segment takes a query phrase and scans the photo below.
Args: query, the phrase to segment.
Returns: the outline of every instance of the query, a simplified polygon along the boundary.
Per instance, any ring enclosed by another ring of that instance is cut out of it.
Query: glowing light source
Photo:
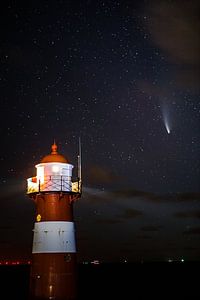
[[[59,171],[59,166],[57,165],[53,165],[52,170],[54,173],[58,173]]]
[[[37,176],[38,182],[40,179],[40,183],[43,184],[44,182],[44,167],[40,166],[41,167],[37,167]]]

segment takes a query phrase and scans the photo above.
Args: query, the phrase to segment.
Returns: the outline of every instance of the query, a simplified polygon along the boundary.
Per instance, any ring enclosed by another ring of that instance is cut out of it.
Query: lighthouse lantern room
[[[76,193],[81,193],[81,178],[78,178],[76,182],[72,182],[72,171],[74,166],[67,161],[62,155],[58,154],[57,149],[57,145],[54,143],[52,146],[52,153],[44,157],[40,163],[36,165],[37,173],[36,177],[27,178],[27,194],[31,194],[41,192],[55,191],[59,191]]]

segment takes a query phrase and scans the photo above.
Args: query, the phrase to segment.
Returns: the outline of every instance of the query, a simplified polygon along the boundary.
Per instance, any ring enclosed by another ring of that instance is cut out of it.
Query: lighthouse
[[[34,202],[36,206],[36,213],[33,234],[32,257],[32,261],[30,279],[30,300],[44,300],[48,299],[63,300],[76,300],[77,288],[76,283],[77,279],[76,268],[76,251],[75,228],[73,218],[73,204],[81,195],[81,155],[79,146],[78,165],[78,178],[73,182],[72,177],[73,165],[62,155],[58,153],[57,145],[54,143],[51,149],[51,153],[43,158],[40,163],[36,165],[36,176],[27,179],[27,194]]]

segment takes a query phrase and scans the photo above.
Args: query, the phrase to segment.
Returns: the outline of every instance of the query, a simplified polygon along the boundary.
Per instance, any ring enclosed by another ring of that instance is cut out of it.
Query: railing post
[[[61,176],[61,192],[62,190],[62,174]]]
[[[78,176],[78,193],[79,191],[79,186],[80,178]]]
[[[39,194],[40,192],[40,178],[39,180]]]

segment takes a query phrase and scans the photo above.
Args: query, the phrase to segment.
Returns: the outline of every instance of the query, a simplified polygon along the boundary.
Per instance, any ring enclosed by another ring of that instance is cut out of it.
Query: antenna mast
[[[81,139],[79,136],[79,146],[78,161],[78,177],[79,191],[81,191],[82,180],[82,176],[81,163]]]

